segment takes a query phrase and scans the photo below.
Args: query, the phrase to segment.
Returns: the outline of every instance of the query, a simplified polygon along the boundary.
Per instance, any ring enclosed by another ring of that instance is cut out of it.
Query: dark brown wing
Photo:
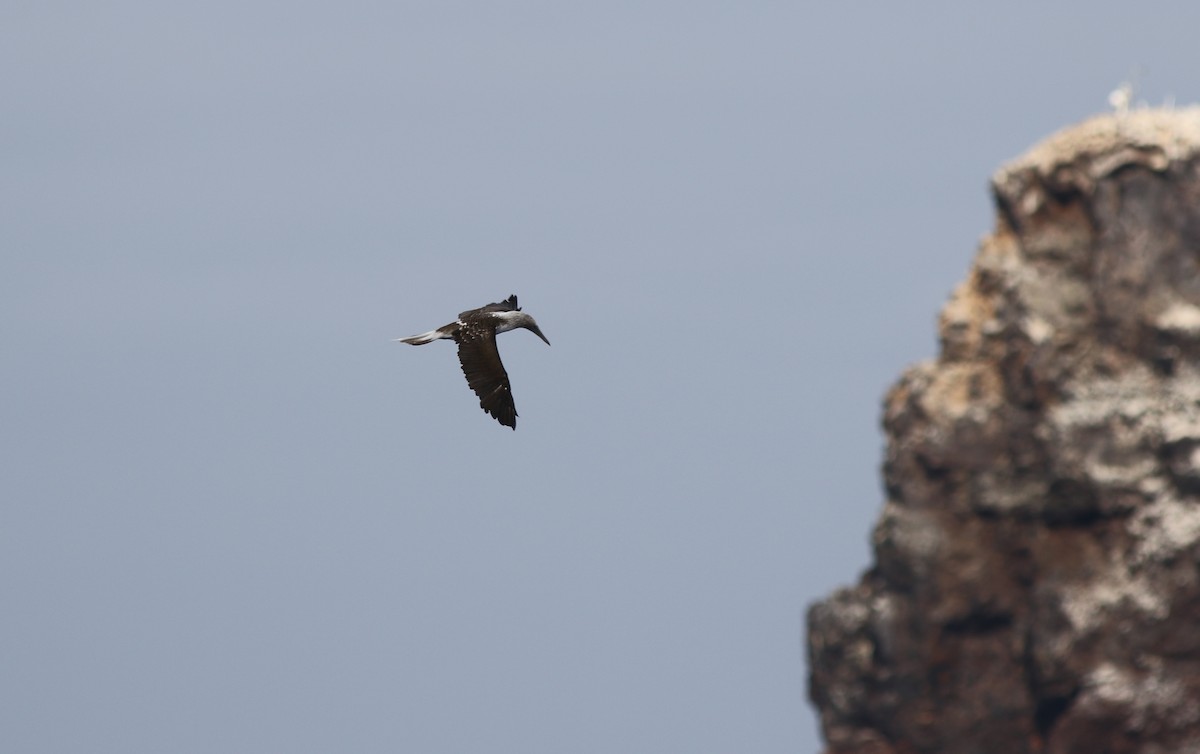
[[[462,327],[456,338],[458,342],[458,354],[462,369],[470,387],[479,398],[481,408],[502,424],[515,429],[517,415],[508,376],[500,358],[496,343],[494,330],[490,327]]]
[[[492,303],[480,308],[463,312],[459,314],[459,320],[464,321],[474,315],[490,312],[515,311],[521,310],[517,304],[517,299],[516,295],[511,295],[505,301],[497,303]]]

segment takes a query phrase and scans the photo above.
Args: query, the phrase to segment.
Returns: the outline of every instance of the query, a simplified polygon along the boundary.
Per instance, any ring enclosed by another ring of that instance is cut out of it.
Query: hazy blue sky
[[[806,701],[802,622],[807,603],[856,578],[868,561],[868,530],[881,503],[879,399],[905,365],[935,353],[934,317],[991,224],[987,177],[1044,135],[1106,108],[1107,94],[1138,68],[1138,99],[1200,100],[1200,12],[1193,3],[988,4],[613,2],[8,2],[0,10],[0,736],[4,752],[547,752],[815,752],[818,729]],[[482,414],[447,342],[416,348],[390,342],[516,292],[554,345],[521,331],[500,338],[521,418],[515,434]]]

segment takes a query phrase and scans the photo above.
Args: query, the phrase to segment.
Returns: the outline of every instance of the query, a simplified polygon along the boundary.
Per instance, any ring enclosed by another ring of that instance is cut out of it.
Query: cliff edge
[[[909,369],[888,393],[884,406],[886,503],[873,533],[874,563],[857,586],[839,591],[809,609],[810,695],[819,712],[828,754],[1143,753],[1200,752],[1200,107],[1181,110],[1143,110],[1095,118],[1051,137],[992,177],[997,229],[982,242],[971,271],[941,312],[939,357]]]

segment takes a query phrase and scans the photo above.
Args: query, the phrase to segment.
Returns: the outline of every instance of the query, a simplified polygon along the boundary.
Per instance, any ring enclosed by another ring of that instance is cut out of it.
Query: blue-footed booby
[[[497,334],[520,328],[528,329],[549,345],[549,342],[531,316],[521,311],[514,294],[504,301],[460,313],[456,321],[426,333],[396,340],[413,345],[422,345],[440,339],[452,339],[458,344],[458,356],[469,386],[479,398],[481,408],[501,424],[515,429],[517,414],[507,373],[501,361],[496,342]]]

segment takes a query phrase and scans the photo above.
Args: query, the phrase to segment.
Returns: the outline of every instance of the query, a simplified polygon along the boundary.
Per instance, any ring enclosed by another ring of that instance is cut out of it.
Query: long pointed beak
[[[550,345],[550,342],[536,325],[532,325],[527,328],[535,334],[540,338],[548,345]]]

